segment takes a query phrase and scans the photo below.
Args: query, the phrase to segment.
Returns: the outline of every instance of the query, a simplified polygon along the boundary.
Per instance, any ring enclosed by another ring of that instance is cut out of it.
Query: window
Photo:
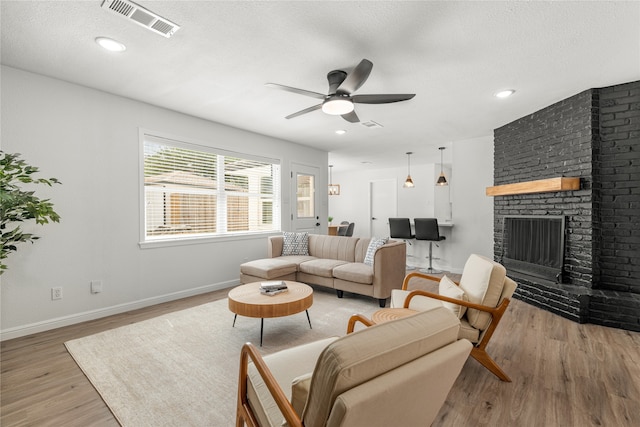
[[[314,189],[315,187],[313,175],[297,173],[297,218],[311,218],[315,217],[314,194]]]
[[[279,184],[280,169],[278,160],[269,159],[191,144],[144,134],[143,139],[144,230],[143,241],[205,237],[275,231],[280,231],[279,205],[280,207]]]

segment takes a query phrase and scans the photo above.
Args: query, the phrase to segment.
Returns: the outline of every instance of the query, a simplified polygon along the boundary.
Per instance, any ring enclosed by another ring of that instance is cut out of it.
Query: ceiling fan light
[[[352,101],[344,98],[337,97],[335,98],[331,98],[322,104],[322,111],[327,114],[334,115],[342,115],[350,113],[354,110],[354,106]]]

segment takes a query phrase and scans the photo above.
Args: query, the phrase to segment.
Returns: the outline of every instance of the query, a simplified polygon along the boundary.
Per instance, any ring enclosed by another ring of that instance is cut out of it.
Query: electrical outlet
[[[102,282],[98,280],[90,281],[91,293],[94,293],[92,294],[101,293],[103,289],[103,287]]]
[[[55,288],[51,288],[51,299],[54,300],[61,300],[63,297],[63,292],[62,287],[53,287]]]

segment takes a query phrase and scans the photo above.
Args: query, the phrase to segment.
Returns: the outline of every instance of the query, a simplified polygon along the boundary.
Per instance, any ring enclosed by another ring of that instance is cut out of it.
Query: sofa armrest
[[[276,236],[271,236],[268,238],[268,242],[267,255],[269,258],[273,258],[281,256],[282,254],[284,242],[284,238],[281,234]]]
[[[391,289],[401,289],[406,272],[406,243],[393,240],[378,248],[375,254],[374,261],[373,298],[384,299],[391,297]]]

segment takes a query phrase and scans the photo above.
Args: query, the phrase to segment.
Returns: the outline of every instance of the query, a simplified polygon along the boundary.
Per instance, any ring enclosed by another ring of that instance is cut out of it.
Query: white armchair
[[[452,282],[447,276],[439,277],[418,273],[411,273],[405,277],[402,289],[392,291],[390,306],[394,308],[401,308],[412,310],[405,314],[410,314],[414,311],[426,311],[438,307],[445,306],[460,318],[461,326],[458,338],[470,340],[474,345],[470,355],[503,381],[510,382],[510,378],[487,353],[486,348],[508,305],[517,285],[513,280],[506,276],[506,270],[501,264],[480,255],[472,254],[467,260],[459,283]],[[439,282],[439,294],[419,290],[409,291],[408,285],[412,278],[420,278]]]
[[[472,348],[470,341],[458,339],[459,321],[448,309],[440,308],[360,330],[340,338],[331,338],[261,357],[256,348],[248,342],[241,350],[236,426],[282,426],[284,421],[289,426],[324,427],[412,425],[430,425],[437,415]],[[350,329],[355,323],[350,321]]]

